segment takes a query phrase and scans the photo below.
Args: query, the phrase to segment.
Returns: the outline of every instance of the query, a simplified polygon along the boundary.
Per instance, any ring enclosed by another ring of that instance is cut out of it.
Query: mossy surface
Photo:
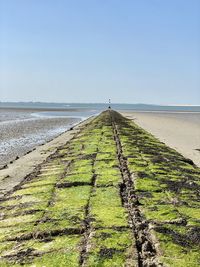
[[[42,164],[38,172],[26,178],[22,184],[0,201],[1,212],[0,229],[0,266],[81,266],[81,258],[83,258],[85,266],[136,266],[137,256],[136,241],[129,223],[128,213],[122,202],[120,194],[120,184],[122,180],[110,114],[107,110],[95,118],[79,132],[76,136]],[[152,231],[159,243],[160,259],[166,266],[199,266],[200,260],[200,196],[200,170],[191,164],[178,153],[161,142],[129,120],[112,111],[112,116],[117,126],[124,156],[127,160],[129,170],[133,179],[135,192],[139,201],[139,207],[143,216],[152,226]],[[86,253],[83,246],[87,246]]]
[[[93,235],[91,244],[91,248],[88,259],[88,266],[103,266],[107,267],[118,266],[136,266],[136,261],[134,261],[134,257],[135,249],[133,246],[132,237],[132,233],[128,230],[117,231],[112,229],[106,229],[101,230],[97,230]]]
[[[146,218],[154,227],[154,234],[160,245],[161,261],[168,266],[199,266],[200,262],[200,194],[199,196],[200,189],[199,185],[200,179],[200,169],[193,165],[180,154],[159,141],[150,134],[146,132],[131,121],[120,116],[116,118],[123,149],[123,154],[127,157],[129,169],[134,177],[134,183],[137,195],[141,204],[141,211]]]

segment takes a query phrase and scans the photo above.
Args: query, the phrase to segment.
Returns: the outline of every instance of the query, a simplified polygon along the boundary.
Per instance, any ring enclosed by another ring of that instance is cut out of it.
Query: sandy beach
[[[175,149],[183,155],[184,157],[192,159],[194,163],[198,166],[200,166],[200,112],[134,112],[128,111],[121,113],[126,117],[134,120],[134,122],[152,134],[167,145]]]

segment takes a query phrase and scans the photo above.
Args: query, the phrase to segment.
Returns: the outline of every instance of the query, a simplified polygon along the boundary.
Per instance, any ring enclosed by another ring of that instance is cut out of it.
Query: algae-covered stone
[[[200,212],[200,170],[181,155],[161,142],[129,120],[123,117],[118,113],[110,110],[102,113],[81,129],[70,142],[60,148],[39,167],[38,171],[28,177],[6,197],[1,199],[0,244],[0,266],[78,266],[138,266],[144,266],[147,262],[153,266],[162,266],[157,264],[158,260],[165,266],[182,267],[186,266],[195,267],[200,265]],[[145,238],[152,233],[152,244],[156,246],[155,252]],[[145,247],[146,254],[142,253]],[[126,162],[125,167],[122,163]]]

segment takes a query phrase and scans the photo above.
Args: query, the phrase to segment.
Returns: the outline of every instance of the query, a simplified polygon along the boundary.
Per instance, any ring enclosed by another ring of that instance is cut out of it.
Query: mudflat
[[[73,130],[67,131],[52,140],[48,142],[43,145],[37,146],[34,150],[29,152],[22,156],[18,159],[12,162],[7,164],[4,168],[0,170],[0,197],[1,197],[11,190],[21,182],[25,177],[33,172],[44,161],[60,147],[73,138],[76,133],[86,124],[91,120],[89,118],[73,127]]]
[[[47,109],[36,109],[8,108],[0,108],[0,168],[11,161],[15,160],[16,157],[20,157],[31,150],[35,148],[39,145],[43,144],[51,140],[68,129],[73,125],[81,121],[81,119],[71,117],[73,118],[54,116],[40,116],[40,112],[51,111]]]
[[[134,112],[128,111],[124,112],[123,111],[123,115],[133,120],[137,124],[146,130],[151,133],[169,146],[175,149],[179,152],[185,157],[189,158],[194,161],[195,164],[200,167],[200,112],[140,112]]]

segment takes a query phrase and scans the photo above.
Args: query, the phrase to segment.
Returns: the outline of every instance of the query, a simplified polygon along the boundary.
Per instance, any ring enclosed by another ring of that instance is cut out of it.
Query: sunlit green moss
[[[61,181],[61,183],[64,182],[72,182],[70,183],[77,182],[90,183],[92,178],[92,172],[88,172],[90,173],[86,173],[70,174],[66,175]]]
[[[78,267],[79,265],[79,253],[77,250],[77,248],[72,249],[68,249],[67,245],[68,243],[65,244],[66,249],[62,251],[48,253],[43,255],[42,257],[35,258],[32,264],[30,265],[24,265],[27,266],[46,267],[52,266],[55,267],[67,267],[65,266],[74,267]]]
[[[137,266],[137,261],[134,237],[128,223],[128,214],[121,201],[119,184],[122,180],[118,159],[116,143],[113,137],[113,129],[109,112],[104,112],[85,127],[69,142],[57,151],[55,155],[42,164],[39,172],[25,182],[17,189],[1,202],[0,241],[0,266],[21,266],[17,263],[22,262],[24,266],[40,267],[55,266],[79,266],[80,255],[83,243],[83,228],[90,225],[91,229],[85,266]],[[199,208],[199,200],[200,170],[190,164],[178,153],[161,142],[129,120],[112,111],[112,116],[116,123],[122,147],[124,159],[127,159],[127,164],[133,179],[142,214],[153,226],[152,231],[160,245],[161,261],[168,266],[194,267],[199,266],[200,257],[197,233],[200,229]],[[21,256],[17,259],[13,255],[17,254]]]
[[[126,214],[124,209],[121,204],[121,202],[119,196],[119,191],[118,189],[113,187],[108,187],[110,188],[96,188],[91,198],[91,215],[94,220],[93,223],[94,227],[100,226],[100,227],[127,226],[127,214]]]
[[[119,117],[118,122],[118,127],[125,156],[127,156],[129,169],[135,174],[135,185],[140,202],[142,204],[141,209],[146,218],[150,221],[155,223],[162,222],[162,228],[169,222],[175,223],[175,226],[171,226],[170,230],[167,230],[166,234],[156,232],[156,238],[160,241],[162,253],[162,261],[169,266],[199,266],[199,255],[198,251],[199,247],[194,244],[186,234],[188,225],[199,227],[199,199],[197,187],[200,180],[199,169],[187,163],[183,157],[179,153],[172,149],[167,147],[162,143],[129,120],[125,120]],[[185,248],[184,242],[177,243],[178,236],[184,240],[189,240],[191,246]],[[187,224],[180,226],[176,226],[176,223],[181,222],[187,220]],[[178,227],[182,230],[181,234],[179,230],[172,227]]]
[[[136,256],[134,260],[134,255],[136,255],[136,251],[132,242],[132,233],[128,230],[118,231],[110,229],[105,229],[103,230],[97,230],[94,234],[91,244],[91,251],[88,257],[87,266],[117,266],[136,266]]]

